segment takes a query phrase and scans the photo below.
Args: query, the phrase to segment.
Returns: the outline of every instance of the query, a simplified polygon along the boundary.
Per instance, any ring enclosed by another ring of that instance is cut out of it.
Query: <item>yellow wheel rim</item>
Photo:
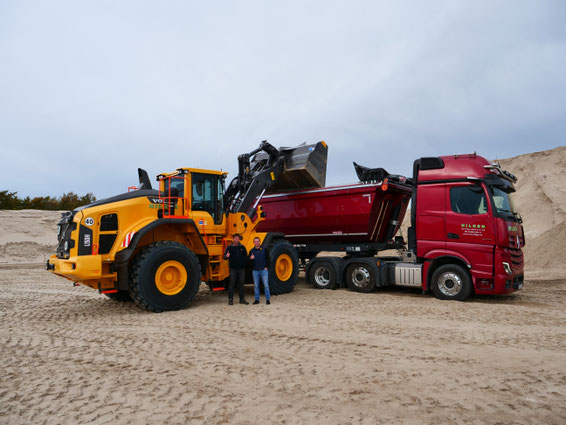
[[[162,293],[169,296],[177,294],[183,290],[187,282],[187,272],[184,266],[178,261],[171,260],[162,264],[155,273],[155,281],[157,289]]]
[[[281,281],[287,281],[291,277],[293,270],[293,264],[292,260],[288,254],[282,254],[277,258],[275,266],[275,271],[277,278]]]

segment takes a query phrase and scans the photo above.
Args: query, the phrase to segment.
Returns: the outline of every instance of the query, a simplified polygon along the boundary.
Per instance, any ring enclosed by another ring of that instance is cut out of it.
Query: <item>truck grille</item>
[[[518,247],[517,242],[517,236],[509,236],[509,245],[511,248],[515,248],[515,249],[524,247],[525,243],[525,239],[524,237],[520,237],[518,238],[520,246]]]
[[[518,250],[516,251],[511,251],[511,263],[515,266],[520,266],[522,265],[524,260],[522,251]]]

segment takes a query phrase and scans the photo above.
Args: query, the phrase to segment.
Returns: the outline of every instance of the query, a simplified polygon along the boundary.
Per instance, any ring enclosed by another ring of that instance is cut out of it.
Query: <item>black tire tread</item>
[[[348,287],[351,291],[363,293],[369,293],[376,289],[377,284],[375,272],[369,264],[361,263],[352,263],[346,267],[346,273],[345,278]],[[370,272],[370,274],[373,278],[373,282],[368,285],[368,286],[364,288],[360,288],[353,284],[351,277],[352,269],[360,265],[365,266]]]
[[[171,246],[186,248],[186,252],[191,256],[192,256],[198,265],[198,276],[201,276],[200,262],[194,253],[184,245],[180,243],[172,241],[157,241],[143,248],[137,253],[132,262],[131,265],[129,284],[130,289],[129,294],[136,305],[148,311],[155,312],[160,312],[164,311],[163,309],[155,308],[146,300],[140,295],[140,276],[143,267],[148,258],[153,251],[162,247]],[[181,309],[187,306],[197,293],[200,285],[197,285],[184,304],[176,309]]]
[[[337,282],[336,270],[335,272],[334,265],[327,261],[321,261],[310,267],[309,270],[308,279],[313,287],[316,289],[335,289]],[[324,287],[318,286],[314,278],[314,274],[316,270],[317,266],[321,266],[324,265],[330,272],[330,282],[328,286]]]
[[[291,243],[284,239],[279,239],[272,244],[269,248],[271,264],[269,271],[269,283],[270,293],[273,295],[278,295],[291,292],[295,286],[298,278],[299,264],[299,260],[297,252]],[[294,267],[293,273],[289,279],[292,282],[281,283],[276,279],[274,269],[276,260],[273,255],[278,246],[283,246],[283,249],[288,251],[293,261]]]
[[[448,300],[463,301],[468,298],[473,292],[473,286],[470,274],[462,266],[455,264],[445,264],[440,266],[436,269],[432,275],[431,280],[431,287],[436,298],[443,300]],[[458,273],[463,277],[464,287],[460,293],[453,297],[447,296],[443,294],[440,290],[437,285],[437,277],[444,272],[451,269]]]

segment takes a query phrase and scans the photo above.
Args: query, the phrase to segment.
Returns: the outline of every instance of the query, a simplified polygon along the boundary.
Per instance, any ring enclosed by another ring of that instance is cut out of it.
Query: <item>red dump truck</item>
[[[524,263],[522,249],[525,243],[522,221],[510,198],[517,178],[479,155],[470,154],[420,158],[414,162],[412,178],[389,174],[383,169],[370,169],[354,164],[361,183],[345,186],[325,187],[269,193],[258,200],[267,218],[257,227],[260,232],[281,233],[293,246],[306,265],[306,278],[314,287],[331,289],[342,285],[359,292],[370,292],[378,287],[397,286],[418,287],[425,291],[431,290],[440,299],[463,300],[474,294],[508,294],[522,288]],[[410,202],[411,210],[407,244],[397,234]],[[379,257],[378,252],[392,248],[400,250],[398,256]],[[346,256],[321,256],[320,252],[344,252]]]

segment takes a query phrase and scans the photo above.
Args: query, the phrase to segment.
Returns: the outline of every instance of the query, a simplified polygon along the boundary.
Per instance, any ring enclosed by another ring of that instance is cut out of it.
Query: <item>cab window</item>
[[[453,211],[457,213],[470,215],[485,214],[487,213],[487,200],[482,186],[476,185],[470,186],[454,187],[450,189],[450,199],[452,212]]]
[[[165,196],[169,198],[169,184],[172,189],[177,189],[171,191],[171,197],[175,197],[184,198],[184,185],[185,179],[181,176],[173,176],[175,177],[168,178],[164,180],[164,188]]]
[[[192,211],[206,211],[211,215],[215,223],[219,225],[222,221],[223,207],[223,189],[222,181],[217,175],[213,175],[200,173],[192,173]]]
[[[514,205],[512,201],[511,194],[504,191],[500,189],[495,187],[491,187],[492,194],[494,206],[496,211],[499,215],[508,216],[515,218],[516,211]]]
[[[212,214],[214,211],[214,176],[203,174],[193,173],[192,178],[192,209],[195,211],[206,211]]]

